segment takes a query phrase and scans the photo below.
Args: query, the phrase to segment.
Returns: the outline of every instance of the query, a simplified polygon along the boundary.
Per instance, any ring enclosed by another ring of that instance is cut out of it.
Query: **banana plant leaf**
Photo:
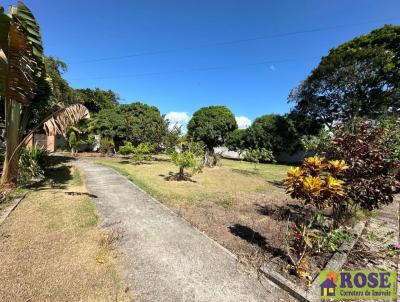
[[[8,77],[8,62],[7,58],[8,48],[8,36],[10,24],[10,18],[2,12],[5,10],[0,6],[0,96],[6,96]]]
[[[43,63],[43,51],[42,40],[39,26],[31,11],[21,2],[18,2],[16,9],[17,10],[13,10],[13,19],[17,20],[22,27],[26,35],[28,40],[32,47],[33,54],[40,68]]]
[[[8,70],[8,90],[7,97],[24,105],[29,105],[36,93],[36,83],[34,75],[37,64],[26,36],[17,23],[11,22],[9,34]]]
[[[67,107],[62,107],[48,120],[44,123],[43,127],[47,135],[54,135],[59,134],[64,135],[69,127],[77,124],[79,121],[90,118],[90,114],[88,110],[84,105],[79,104],[75,104]]]

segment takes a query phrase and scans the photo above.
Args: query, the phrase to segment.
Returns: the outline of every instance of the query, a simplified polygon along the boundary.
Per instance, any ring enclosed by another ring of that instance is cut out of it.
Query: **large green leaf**
[[[3,7],[0,7],[0,96],[5,96],[7,89],[8,62],[7,58],[8,48],[8,38],[10,23],[10,18],[4,14],[4,10]]]
[[[44,64],[42,42],[39,26],[30,10],[21,2],[18,2],[17,6],[12,6],[8,15],[4,15],[4,9],[1,8],[0,25],[0,94],[28,106],[36,94],[38,78],[43,75],[42,71]]]
[[[37,68],[36,61],[32,53],[32,51],[25,34],[17,23],[11,22],[9,34],[8,73],[8,86],[7,97],[25,105],[29,105],[36,93],[36,89],[35,72]]]
[[[32,13],[22,2],[18,2],[16,10],[13,10],[13,19],[18,21],[22,27],[25,33],[28,40],[32,47],[33,53],[38,64],[38,67],[41,68],[43,64],[43,51],[42,40],[39,26],[35,18]]]

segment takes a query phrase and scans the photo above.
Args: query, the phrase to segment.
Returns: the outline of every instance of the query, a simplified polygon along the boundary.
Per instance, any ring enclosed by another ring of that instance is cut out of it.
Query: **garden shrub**
[[[131,142],[127,141],[125,141],[124,144],[125,145],[119,146],[119,153],[123,155],[127,155],[132,153],[134,150],[134,148]]]
[[[321,129],[318,134],[318,135],[315,136],[311,135],[303,136],[301,140],[304,150],[311,154],[312,155],[316,155],[320,156],[321,155],[329,149],[329,145],[330,147],[332,141],[332,137],[329,132],[323,129]]]
[[[74,131],[71,131],[68,138],[68,143],[71,150],[72,155],[74,155],[77,150],[78,144],[78,140]]]
[[[265,148],[260,148],[258,149],[248,149],[244,150],[243,154],[244,156],[244,160],[251,162],[254,164],[254,168],[256,169],[259,162],[267,163],[271,163],[275,162],[275,159],[272,151]]]
[[[24,148],[21,154],[19,161],[19,181],[22,183],[26,183],[30,181],[35,179],[39,179],[44,177],[44,170],[46,166],[48,159],[48,153],[45,149],[40,147],[36,144],[29,148]]]
[[[321,212],[317,212],[310,217],[308,217],[301,223],[297,223],[290,238],[290,246],[287,246],[287,256],[291,262],[294,273],[303,278],[310,280],[310,277],[307,270],[309,266],[309,256],[311,255],[324,253],[325,251],[336,252],[341,245],[350,239],[349,233],[343,226],[337,227],[328,221],[326,217]]]
[[[108,154],[106,155],[112,154],[114,153],[115,145],[113,139],[110,137],[102,137],[100,141],[100,152],[103,154]]]
[[[190,148],[182,148],[181,150],[177,151],[176,150],[171,153],[171,160],[175,165],[179,167],[178,178],[178,180],[182,180],[185,178],[184,171],[186,169],[191,169],[191,175],[193,175],[202,171],[203,166],[199,157],[198,157],[193,149],[189,147]]]
[[[396,154],[399,144],[398,137],[396,141],[389,137],[399,134],[395,133],[390,134],[390,129],[386,129],[380,124],[374,124],[368,121],[356,121],[352,125],[339,127],[335,132],[332,149],[326,154],[327,158],[340,158],[345,160],[349,167],[344,173],[346,197],[345,211],[349,205],[354,209],[359,206],[364,209],[371,210],[385,204],[393,203],[394,195],[400,191],[400,185],[395,175],[399,167],[399,161]],[[393,142],[389,145],[388,140]]]
[[[291,197],[301,201],[303,205],[310,204],[319,209],[332,206],[334,222],[332,227],[328,227],[316,219],[305,219],[305,222],[296,226],[291,246],[287,252],[288,257],[299,275],[308,275],[302,268],[306,267],[306,255],[323,250],[335,251],[341,243],[348,239],[348,233],[342,228],[336,228],[339,218],[343,218],[345,213],[350,213],[358,207],[368,210],[376,209],[381,205],[392,202],[395,194],[400,191],[400,185],[395,176],[399,168],[398,148],[400,143],[397,122],[389,121],[374,122],[366,121],[354,121],[350,124],[342,125],[335,130],[332,142],[325,151],[325,158],[315,157],[306,158],[300,167],[289,168],[287,180],[283,181],[287,192]],[[298,257],[293,257],[293,250]]]
[[[131,159],[134,163],[139,164],[141,164],[145,162],[145,161],[149,161],[152,159],[151,154],[151,152],[155,149],[154,146],[147,143],[140,143],[138,146],[134,147],[132,152]]]
[[[302,201],[304,205],[311,204],[317,208],[322,209],[332,205],[335,211],[337,208],[337,204],[342,202],[340,201],[345,198],[345,191],[342,178],[344,172],[349,168],[343,160],[334,160],[328,161],[319,157],[310,157],[305,159],[300,167],[293,167],[288,170],[288,178],[283,182],[286,187],[286,192],[293,198]]]
[[[379,124],[384,130],[381,139],[381,143],[387,147],[388,153],[385,160],[390,162],[394,170],[395,174],[397,174],[399,180],[400,173],[398,173],[399,169],[400,155],[400,119],[393,117],[388,117],[380,120]]]

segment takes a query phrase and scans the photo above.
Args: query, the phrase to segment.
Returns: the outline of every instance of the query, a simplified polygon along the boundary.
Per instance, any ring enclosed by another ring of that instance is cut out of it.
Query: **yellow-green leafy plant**
[[[311,204],[317,208],[322,209],[332,205],[335,209],[335,202],[341,199],[345,198],[345,191],[343,185],[342,174],[348,167],[343,160],[336,160],[328,161],[323,158],[317,157],[310,157],[305,159],[300,167],[293,167],[288,170],[287,177],[284,182],[286,188],[286,192],[293,198],[301,201],[304,205]]]
[[[185,169],[191,169],[191,173],[189,176],[193,175],[202,171],[203,165],[201,161],[201,157],[202,153],[196,152],[196,143],[188,143],[186,144],[181,144],[180,148],[176,148],[171,154],[171,160],[178,168],[179,166],[179,171],[177,175],[177,180],[185,180]]]
[[[133,148],[131,158],[132,162],[136,164],[141,164],[152,159],[151,152],[153,152],[155,148],[155,146],[147,143],[140,143],[139,145]]]

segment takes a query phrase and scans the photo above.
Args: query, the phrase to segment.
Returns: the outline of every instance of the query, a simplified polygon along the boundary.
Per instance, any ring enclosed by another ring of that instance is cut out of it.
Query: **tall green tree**
[[[252,149],[257,149],[264,148],[268,150],[272,150],[275,156],[282,152],[292,152],[298,149],[300,145],[300,138],[292,121],[284,116],[273,114],[268,114],[260,117],[254,120],[253,124],[248,128],[246,129],[245,142],[246,147]]]
[[[105,137],[112,137],[118,146],[124,141],[130,141],[135,147],[141,143],[146,143],[158,145],[162,143],[167,131],[167,126],[159,111],[156,107],[136,102],[128,105],[120,105],[115,108],[109,109],[102,109],[90,122],[90,127],[93,132]]]
[[[43,77],[39,78],[37,82],[37,88],[35,96],[29,107],[30,114],[26,129],[28,130],[35,126],[46,116],[53,111],[54,107],[61,104],[70,105],[77,103],[78,99],[76,94],[67,81],[63,79],[63,75],[67,70],[67,65],[59,59],[50,56],[48,57],[44,57],[44,68],[45,72]]]
[[[68,69],[67,64],[61,60],[51,56],[47,56],[44,60],[46,72],[46,77],[50,86],[51,92],[48,103],[51,105],[57,104],[61,102],[66,105],[74,104],[80,101],[76,92],[63,77],[63,75]]]
[[[91,113],[97,113],[103,109],[110,109],[115,108],[118,104],[119,97],[116,93],[111,90],[104,90],[97,88],[93,89],[87,88],[85,89],[76,89],[75,92],[77,94],[80,101]]]
[[[126,104],[118,106],[118,112],[123,118],[126,129],[126,134],[127,140],[132,142],[135,146],[141,143],[147,143],[159,145],[165,135],[167,130],[165,122],[157,107],[137,102],[127,105]]]
[[[236,129],[231,133],[229,134],[225,143],[225,146],[230,150],[238,152],[240,154],[243,150],[247,148],[246,142],[247,130],[248,129]]]
[[[366,35],[358,37],[331,50],[328,55],[322,58],[319,64],[303,82],[290,93],[289,101],[295,103],[294,112],[300,113],[321,121],[331,129],[334,123],[338,121],[346,121],[358,117],[375,118],[389,112],[397,112],[400,108],[400,26],[393,26],[387,25]]]
[[[188,124],[188,137],[194,140],[203,142],[209,153],[213,154],[214,147],[222,146],[232,131],[238,128],[235,117],[231,111],[226,106],[210,106],[208,107],[204,107],[195,112]]]

